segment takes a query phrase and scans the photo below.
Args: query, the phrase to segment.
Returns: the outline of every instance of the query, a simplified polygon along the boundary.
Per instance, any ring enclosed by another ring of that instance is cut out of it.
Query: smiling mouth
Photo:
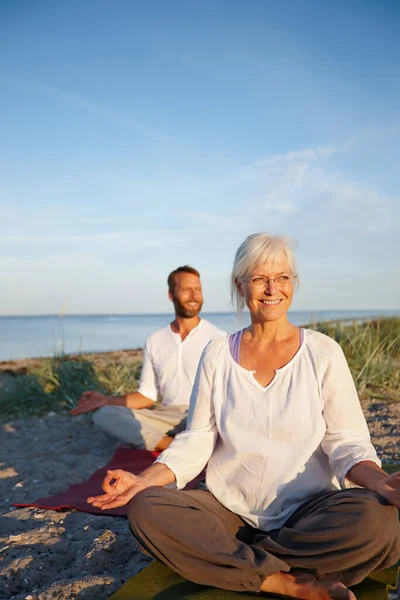
[[[260,302],[268,306],[273,305],[277,305],[283,300],[281,299],[277,300],[260,300]]]

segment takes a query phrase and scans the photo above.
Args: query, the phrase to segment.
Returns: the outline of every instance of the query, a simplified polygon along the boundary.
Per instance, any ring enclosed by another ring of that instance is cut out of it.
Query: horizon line
[[[71,317],[128,317],[133,316],[137,317],[154,316],[174,316],[174,313],[159,312],[161,313],[74,313],[62,314],[54,313],[32,314],[4,314],[0,315],[0,318],[36,318],[53,317],[61,319]],[[294,310],[289,309],[288,313],[310,313],[335,312],[355,312],[372,313],[376,315],[378,313],[393,313],[400,312],[400,308],[392,309],[342,309],[331,308],[327,309],[316,309]],[[235,315],[237,311],[207,311],[200,313],[203,315]]]

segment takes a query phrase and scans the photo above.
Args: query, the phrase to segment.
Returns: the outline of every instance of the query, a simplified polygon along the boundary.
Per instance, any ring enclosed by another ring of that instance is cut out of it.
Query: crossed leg
[[[139,493],[129,504],[128,517],[132,531],[143,550],[162,561],[185,578],[197,583],[235,591],[268,592],[312,600],[327,600],[331,598],[350,600],[353,595],[345,586],[356,584],[372,571],[382,569],[396,563],[400,556],[400,528],[396,509],[388,505],[374,493],[360,489],[337,491],[320,495],[298,509],[281,529],[268,534],[252,528],[238,516],[221,505],[211,493],[202,491],[185,492],[154,487]]]

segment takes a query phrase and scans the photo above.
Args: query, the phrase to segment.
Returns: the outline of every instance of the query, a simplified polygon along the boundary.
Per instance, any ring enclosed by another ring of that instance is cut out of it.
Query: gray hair
[[[279,236],[266,233],[256,233],[247,237],[239,247],[235,255],[234,263],[230,279],[231,287],[231,296],[232,304],[236,306],[237,318],[241,318],[243,309],[240,295],[237,284],[238,280],[249,277],[255,269],[260,265],[269,262],[278,262],[283,256],[287,259],[291,275],[296,276],[294,283],[296,290],[299,283],[297,274],[294,251],[297,245],[296,239],[286,236]]]

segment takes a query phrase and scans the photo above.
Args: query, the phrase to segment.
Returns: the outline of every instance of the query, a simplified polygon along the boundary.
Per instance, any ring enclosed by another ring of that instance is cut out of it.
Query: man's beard
[[[174,298],[173,300],[176,316],[183,318],[192,318],[196,316],[200,313],[202,306],[202,302],[198,303],[198,305],[196,308],[190,309],[185,306],[181,304],[177,298]]]

